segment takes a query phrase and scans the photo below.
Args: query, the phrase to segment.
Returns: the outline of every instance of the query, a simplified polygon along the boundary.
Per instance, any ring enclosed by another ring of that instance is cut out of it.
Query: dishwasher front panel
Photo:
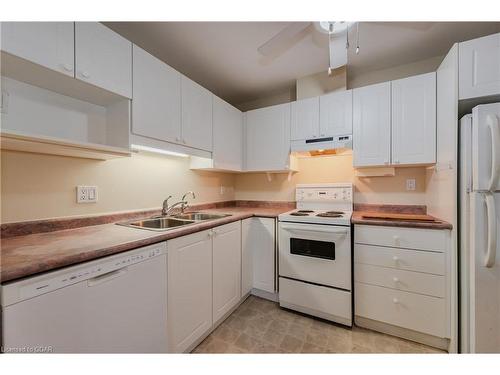
[[[3,346],[5,352],[29,352],[84,353],[167,353],[167,265],[166,248],[143,261],[127,263],[127,259],[136,259],[141,250],[150,250],[157,244],[117,256],[103,258],[102,263],[112,260],[125,265],[98,276],[82,280],[70,285],[8,305],[3,307]],[[92,267],[99,266],[98,260],[90,263]],[[15,289],[15,284],[7,287]]]

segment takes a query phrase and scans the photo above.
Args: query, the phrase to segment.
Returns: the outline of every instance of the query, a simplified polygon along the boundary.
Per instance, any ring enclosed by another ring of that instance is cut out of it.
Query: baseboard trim
[[[450,340],[446,338],[442,338],[404,328],[381,322],[358,316],[354,316],[354,324],[360,327],[369,329],[405,339],[444,350],[449,351]]]
[[[269,300],[275,302],[279,302],[279,294],[277,293],[272,293],[258,289],[253,288],[250,293],[252,295]]]

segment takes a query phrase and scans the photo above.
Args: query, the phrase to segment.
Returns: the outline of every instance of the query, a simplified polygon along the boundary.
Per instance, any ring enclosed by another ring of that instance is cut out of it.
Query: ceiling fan
[[[360,22],[336,21],[322,21],[320,22],[292,22],[282,30],[258,48],[258,52],[263,56],[268,57],[280,55],[295,44],[307,34],[317,32],[328,35],[329,55],[329,61],[328,74],[331,75],[334,69],[338,68],[347,64],[347,51],[350,47],[349,38],[349,34],[354,27],[356,30],[356,46],[355,53],[359,55],[360,49],[359,41],[360,29]],[[430,28],[435,22],[370,22],[370,24],[407,28],[417,30],[424,31]]]

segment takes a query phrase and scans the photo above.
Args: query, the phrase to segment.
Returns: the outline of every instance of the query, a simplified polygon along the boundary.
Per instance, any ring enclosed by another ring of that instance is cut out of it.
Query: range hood
[[[352,149],[352,134],[348,134],[344,135],[316,138],[307,139],[303,140],[297,140],[291,141],[291,152],[315,152],[322,153],[328,150],[339,150]],[[330,154],[334,154],[337,152],[327,152]]]

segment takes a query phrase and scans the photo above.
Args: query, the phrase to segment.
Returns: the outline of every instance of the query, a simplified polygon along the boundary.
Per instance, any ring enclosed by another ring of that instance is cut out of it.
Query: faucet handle
[[[168,200],[172,198],[172,195],[168,196],[163,202],[162,209],[162,214],[164,214],[165,215],[169,207],[168,202]]]

